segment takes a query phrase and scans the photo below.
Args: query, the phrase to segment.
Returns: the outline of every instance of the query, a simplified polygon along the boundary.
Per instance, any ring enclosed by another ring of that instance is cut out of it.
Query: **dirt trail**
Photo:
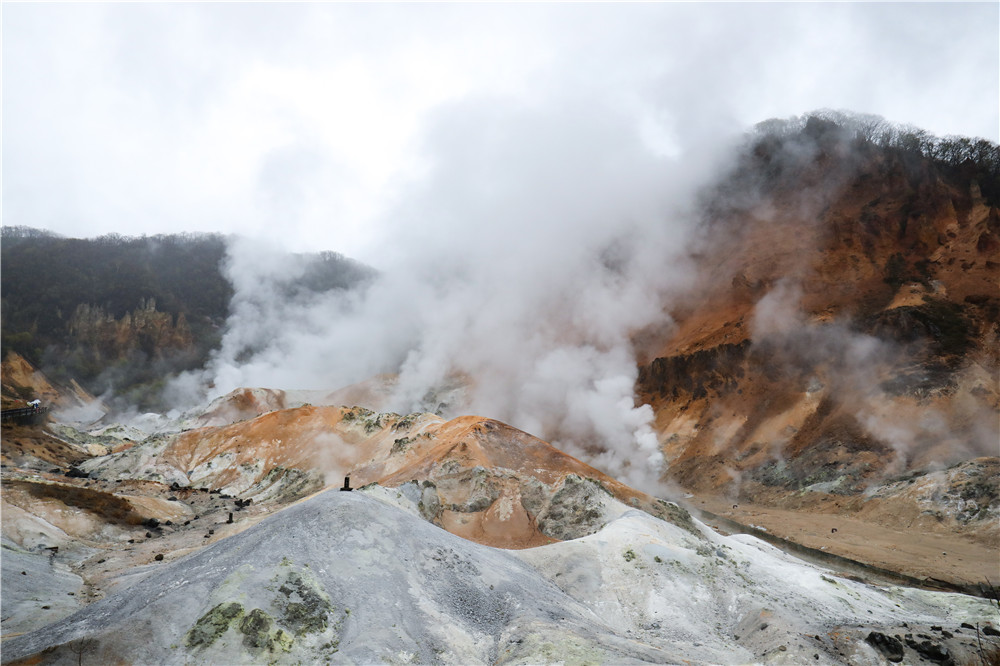
[[[995,584],[1000,580],[1000,551],[972,541],[960,535],[935,534],[895,529],[845,516],[803,511],[792,511],[740,502],[734,509],[732,501],[722,498],[696,496],[687,500],[691,505],[746,525],[762,528],[769,533],[805,546],[915,578],[940,580],[960,585],[977,585],[988,580]]]

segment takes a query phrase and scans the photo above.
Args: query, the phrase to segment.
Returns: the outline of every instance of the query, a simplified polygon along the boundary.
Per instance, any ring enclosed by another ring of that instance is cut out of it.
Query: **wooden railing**
[[[13,423],[22,425],[39,424],[44,422],[47,414],[50,411],[48,407],[27,407],[23,408],[9,409],[0,411],[0,422],[7,423]]]

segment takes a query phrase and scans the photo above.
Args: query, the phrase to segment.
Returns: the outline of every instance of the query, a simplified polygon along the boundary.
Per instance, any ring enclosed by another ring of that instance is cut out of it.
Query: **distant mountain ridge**
[[[2,231],[2,352],[15,351],[56,381],[66,383],[74,378],[95,395],[111,389],[125,401],[147,409],[157,407],[158,389],[169,374],[202,366],[221,339],[233,291],[224,273],[228,239],[220,234],[184,234],[130,237],[113,234],[93,239],[66,238],[34,228],[3,226]],[[294,288],[317,292],[354,287],[375,274],[372,269],[335,253],[327,252],[295,256],[306,265]]]

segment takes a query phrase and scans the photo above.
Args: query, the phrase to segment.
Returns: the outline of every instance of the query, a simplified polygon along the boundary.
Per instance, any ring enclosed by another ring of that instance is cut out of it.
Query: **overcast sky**
[[[684,157],[764,119],[829,108],[875,113],[934,132],[998,138],[998,3],[976,4],[631,4],[627,5],[427,4],[7,4],[3,5],[3,224],[41,227],[71,236],[209,231],[235,232],[279,241],[290,249],[333,249],[378,265],[385,262],[383,249],[402,226],[422,223],[399,213],[436,167],[439,151],[490,140],[498,111],[524,119],[525,132],[498,132],[527,167],[572,165],[575,140],[603,130],[593,118],[609,117],[639,138],[651,159]],[[472,148],[463,153],[464,169],[486,169]],[[476,225],[475,197],[461,210]],[[614,152],[611,132],[605,142],[589,143]],[[601,159],[602,153],[588,150],[579,159]],[[433,202],[421,201],[420,210],[433,215]],[[435,197],[448,194],[438,175]]]

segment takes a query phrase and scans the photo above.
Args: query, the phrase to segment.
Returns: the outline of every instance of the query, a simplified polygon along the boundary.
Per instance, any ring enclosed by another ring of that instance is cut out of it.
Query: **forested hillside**
[[[15,350],[58,382],[75,379],[96,395],[110,391],[143,407],[155,407],[158,389],[169,374],[203,365],[220,340],[233,291],[223,272],[228,240],[219,234],[189,234],[128,237],[114,234],[92,239],[65,238],[40,230],[23,227],[2,227],[2,354]],[[333,252],[295,257],[305,265],[297,288],[316,291],[350,287],[371,275],[371,270]]]

